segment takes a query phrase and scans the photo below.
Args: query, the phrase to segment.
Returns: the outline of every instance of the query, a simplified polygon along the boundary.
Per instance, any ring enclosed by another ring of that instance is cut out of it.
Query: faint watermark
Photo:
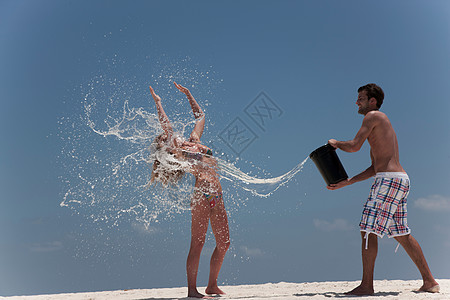
[[[223,131],[219,134],[219,138],[232,150],[239,156],[244,150],[248,148],[249,145],[255,141],[258,137],[244,121],[240,117],[236,117],[232,122],[227,125]]]
[[[259,94],[244,110],[248,117],[255,122],[262,131],[266,132],[266,127],[270,121],[281,116],[283,112],[277,104],[264,92],[260,92]]]
[[[219,137],[225,144],[229,148],[238,156],[239,156],[259,137],[248,123],[248,119],[252,120],[257,125],[257,129],[263,132],[266,132],[267,126],[274,120],[280,117],[283,113],[280,107],[264,92],[260,92],[255,99],[250,102],[244,109],[245,116],[244,119],[238,116],[237,116],[220,132]]]

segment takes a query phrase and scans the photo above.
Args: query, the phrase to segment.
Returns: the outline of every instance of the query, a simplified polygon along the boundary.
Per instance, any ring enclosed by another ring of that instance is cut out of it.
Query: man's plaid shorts
[[[400,236],[409,234],[410,230],[407,224],[407,198],[410,187],[410,183],[409,178],[406,173],[392,172],[378,173],[372,186],[369,197],[364,206],[360,226],[360,230],[367,233],[373,233],[381,237],[386,234],[390,237]]]

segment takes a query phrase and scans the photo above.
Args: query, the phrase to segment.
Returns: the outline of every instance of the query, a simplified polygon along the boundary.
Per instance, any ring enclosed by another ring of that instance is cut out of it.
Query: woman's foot
[[[207,287],[205,291],[206,294],[213,295],[223,295],[226,293],[224,292],[217,286],[213,287]]]
[[[192,290],[194,291],[188,291],[188,297],[191,298],[205,298],[205,295],[204,295],[200,293],[196,290]]]

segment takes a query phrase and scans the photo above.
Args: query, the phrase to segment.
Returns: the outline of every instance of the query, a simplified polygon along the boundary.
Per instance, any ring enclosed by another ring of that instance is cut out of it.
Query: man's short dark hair
[[[384,93],[382,89],[377,85],[373,83],[372,83],[362,86],[358,89],[358,93],[365,90],[368,97],[368,99],[375,98],[377,102],[377,107],[380,108],[383,103],[384,97]]]

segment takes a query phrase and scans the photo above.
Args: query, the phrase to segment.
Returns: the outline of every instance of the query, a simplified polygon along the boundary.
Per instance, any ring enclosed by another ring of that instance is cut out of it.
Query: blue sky
[[[257,175],[268,173],[277,176],[288,171],[331,137],[346,141],[354,136],[362,121],[355,104],[358,87],[370,82],[378,83],[387,94],[382,109],[390,118],[399,138],[401,162],[413,182],[409,200],[409,225],[422,247],[435,278],[450,278],[450,235],[449,231],[450,195],[448,190],[450,157],[448,84],[450,80],[450,3],[445,1],[132,1],[0,1],[0,131],[2,142],[0,150],[0,294],[8,295],[185,286],[185,261],[189,244],[189,211],[169,214],[147,229],[131,215],[124,215],[117,226],[89,218],[111,208],[94,206],[77,209],[59,207],[68,187],[77,177],[76,167],[91,176],[102,176],[102,169],[89,169],[89,164],[67,159],[68,143],[88,159],[92,153],[109,152],[104,158],[113,160],[125,156],[128,148],[112,137],[104,138],[91,132],[82,118],[85,91],[95,85],[97,104],[108,103],[108,93],[117,93],[117,115],[124,101],[154,112],[146,86],[154,83],[167,103],[168,115],[182,118],[189,116],[188,107],[169,103],[175,94],[169,76],[190,87],[199,102],[205,105],[209,124],[203,140],[223,153],[242,170]],[[289,281],[360,280],[361,269],[358,225],[362,206],[369,192],[371,180],[334,192],[328,191],[314,165],[308,160],[302,172],[268,198],[257,197],[238,189],[228,188],[225,200],[229,212],[232,247],[226,258],[219,279],[224,284],[238,284]],[[393,253],[397,243],[385,237],[381,242],[375,275],[376,279],[419,279],[420,275],[403,250]],[[237,117],[258,137],[238,155],[220,139],[220,134]],[[281,111],[260,128],[245,112],[262,91]],[[347,171],[351,176],[370,166],[369,150],[366,144],[357,154],[338,153]],[[210,255],[215,243],[210,232],[200,266],[198,285],[206,284]],[[117,203],[127,205],[126,193],[122,191]],[[108,81],[117,79],[117,92]]]

